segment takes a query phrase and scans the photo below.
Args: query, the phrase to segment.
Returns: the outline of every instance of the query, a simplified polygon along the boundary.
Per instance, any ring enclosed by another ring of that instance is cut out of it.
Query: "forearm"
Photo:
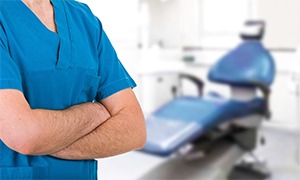
[[[38,109],[30,110],[26,113],[26,117],[16,120],[19,122],[9,123],[5,123],[6,126],[2,135],[8,138],[19,139],[21,143],[14,143],[13,146],[19,146],[10,148],[20,150],[25,154],[38,155],[49,154],[60,150],[66,147],[75,141],[91,132],[108,118],[109,114],[105,108],[99,103],[84,103],[86,104],[76,105],[65,110],[57,111]],[[10,134],[11,131],[5,131],[10,128],[16,129],[14,130],[19,132],[16,134]]]
[[[108,120],[92,132],[76,141],[72,144],[66,148],[52,155],[63,159],[71,159],[75,160],[101,158],[116,155],[137,149],[142,148],[144,142],[145,136],[145,125],[144,118],[142,113],[137,113],[133,110],[124,110]]]
[[[38,129],[42,129],[40,136],[37,142],[42,143],[36,146],[40,148],[35,151],[37,153],[47,154],[55,152],[66,147],[75,141],[91,132],[96,128],[102,123],[109,118],[109,114],[105,108],[99,103],[87,103],[83,104],[74,106],[62,111],[35,110],[36,115],[36,119],[41,119],[48,118],[41,123],[39,122],[37,123]]]

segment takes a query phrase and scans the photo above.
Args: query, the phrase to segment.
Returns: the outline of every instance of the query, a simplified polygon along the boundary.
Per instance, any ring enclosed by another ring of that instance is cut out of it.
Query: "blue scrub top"
[[[0,0],[0,89],[16,89],[22,91],[32,109],[41,108],[55,110],[62,110],[74,105],[95,100],[99,101],[123,89],[136,86],[134,82],[128,74],[120,62],[107,36],[102,28],[101,22],[95,17],[87,6],[81,3],[71,0],[53,0],[51,1],[54,6],[55,17],[58,33],[55,33],[46,28],[41,22],[25,4],[19,0]],[[58,159],[50,156],[26,156],[13,151],[0,140],[0,179],[97,179],[97,162],[94,160],[74,161]]]

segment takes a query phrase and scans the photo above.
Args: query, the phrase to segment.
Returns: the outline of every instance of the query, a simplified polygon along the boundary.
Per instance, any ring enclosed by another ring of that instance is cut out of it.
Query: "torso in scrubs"
[[[46,28],[26,5],[20,0],[0,0],[0,89],[16,89],[22,91],[32,109],[41,108],[55,110],[62,110],[74,105],[86,102],[99,101],[123,89],[136,86],[134,82],[128,74],[120,62],[108,38],[103,30],[100,22],[91,12],[87,6],[78,2],[71,0],[51,0],[54,7],[55,19],[58,33],[55,33]],[[75,161],[58,159],[50,156],[26,156],[13,151],[0,140],[0,179],[97,179],[97,162],[93,160]]]

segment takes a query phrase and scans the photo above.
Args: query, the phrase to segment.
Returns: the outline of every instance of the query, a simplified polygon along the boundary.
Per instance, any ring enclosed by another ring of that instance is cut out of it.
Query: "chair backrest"
[[[263,47],[262,43],[258,40],[246,40],[232,51],[227,54],[216,63],[211,69],[208,76],[209,80],[215,82],[227,84],[232,86],[245,87],[255,87],[259,84],[266,86],[270,86],[274,80],[275,76],[275,64],[273,59],[270,53]]]

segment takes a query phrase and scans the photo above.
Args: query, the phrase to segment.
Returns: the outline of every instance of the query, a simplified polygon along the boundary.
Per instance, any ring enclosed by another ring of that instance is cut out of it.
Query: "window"
[[[240,41],[238,35],[244,22],[251,17],[251,0],[202,0],[202,1],[203,33],[204,38],[202,42],[204,46],[215,47],[230,47]]]

